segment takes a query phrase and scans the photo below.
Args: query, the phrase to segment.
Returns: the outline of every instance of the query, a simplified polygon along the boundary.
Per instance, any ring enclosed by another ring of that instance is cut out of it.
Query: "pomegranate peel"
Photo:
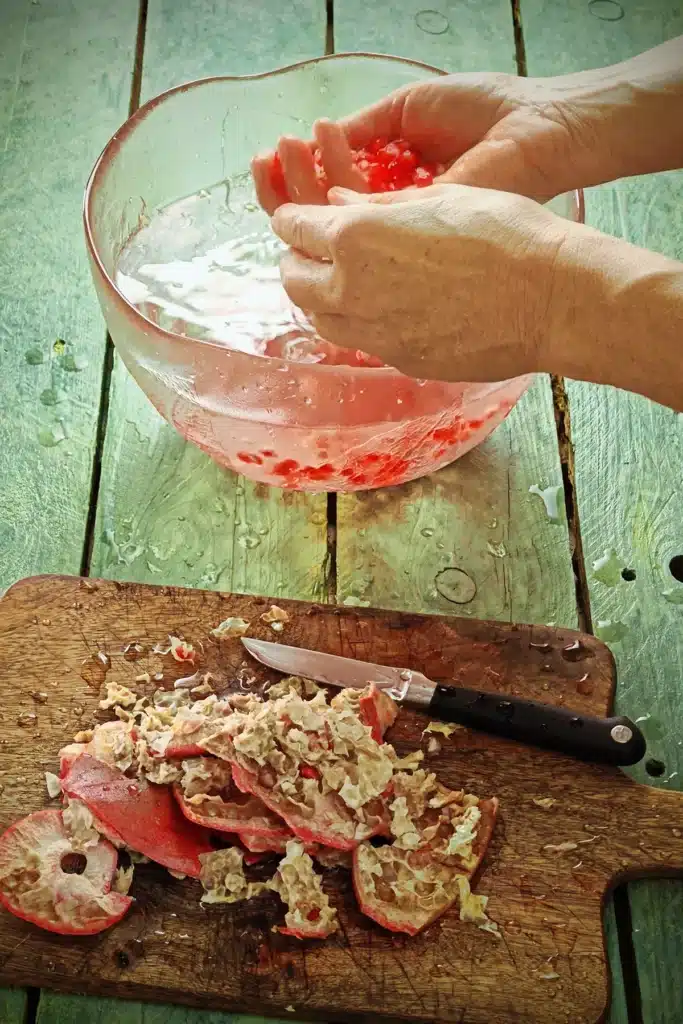
[[[0,903],[14,915],[55,933],[69,935],[87,935],[99,933],[121,919],[132,904],[132,898],[111,890],[117,863],[117,851],[103,838],[83,852],[75,848],[65,828],[60,809],[48,809],[35,812],[13,824],[0,838]],[[70,873],[64,870],[66,858],[77,855],[82,862],[82,873]]]
[[[365,842],[358,847],[353,856],[353,884],[361,911],[384,928],[413,935],[421,931],[448,910],[460,895],[460,879],[470,880],[480,867],[495,824],[498,802],[495,798],[478,801],[474,798],[451,792],[435,783],[429,796],[438,806],[426,806],[423,813],[413,823],[415,831],[411,833],[407,825],[391,845],[375,848]],[[396,835],[396,818],[395,814],[392,828]],[[428,780],[433,778],[422,772],[422,776]]]
[[[64,791],[68,796],[82,801],[98,821],[121,837],[128,847],[173,871],[198,878],[202,867],[198,855],[212,851],[208,833],[186,819],[177,804],[169,787],[127,778],[121,771],[97,760],[88,754],[83,754],[74,761],[62,783]]]

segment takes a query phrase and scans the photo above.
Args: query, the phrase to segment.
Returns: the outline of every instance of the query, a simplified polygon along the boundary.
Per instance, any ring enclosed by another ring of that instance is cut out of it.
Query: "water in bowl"
[[[244,200],[225,181],[172,203],[153,214],[122,248],[117,265],[116,283],[123,296],[149,320],[168,331],[199,341],[208,340],[254,356],[282,358],[294,363],[319,363],[353,366],[382,366],[381,362],[362,352],[338,349],[318,336],[304,313],[290,302],[280,282],[278,264],[285,247],[269,228],[266,218],[250,199]]]
[[[267,217],[255,202],[250,176],[242,175],[168,204],[145,219],[121,247],[116,269],[118,291],[151,322],[174,334],[264,359],[278,359],[274,380],[260,372],[216,374],[212,362],[197,370],[189,387],[155,395],[157,406],[179,431],[220,463],[256,479],[283,487],[311,490],[352,490],[398,483],[437,469],[479,443],[505,417],[525,387],[525,381],[483,386],[416,380],[395,373],[377,378],[380,361],[360,349],[339,349],[319,337],[303,312],[291,304],[280,282],[278,263],[284,247],[270,230]],[[361,374],[329,373],[310,364],[361,368]],[[147,391],[152,395],[156,377],[147,379]]]

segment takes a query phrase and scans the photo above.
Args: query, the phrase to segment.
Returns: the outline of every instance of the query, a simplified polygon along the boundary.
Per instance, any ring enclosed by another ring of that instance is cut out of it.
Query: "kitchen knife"
[[[324,684],[344,688],[362,688],[373,682],[395,700],[413,705],[435,718],[503,736],[513,740],[563,753],[586,761],[617,766],[631,765],[641,760],[646,750],[645,738],[636,725],[626,717],[601,718],[577,713],[569,709],[506,695],[438,684],[412,669],[390,667],[265,641],[242,638],[242,642],[249,653],[262,663],[283,673],[306,677]]]

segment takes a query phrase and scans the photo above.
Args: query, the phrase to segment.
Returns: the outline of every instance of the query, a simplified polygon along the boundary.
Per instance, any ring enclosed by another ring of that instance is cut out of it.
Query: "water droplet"
[[[66,434],[61,423],[57,423],[52,426],[41,428],[38,433],[38,441],[43,447],[50,448],[56,446],[66,439]]]
[[[131,642],[123,650],[123,656],[126,661],[133,662],[137,661],[145,652],[145,647],[137,642]]]
[[[592,681],[590,681],[588,672],[577,681],[576,686],[577,692],[582,695],[587,696],[591,695],[594,691],[594,685]]]
[[[539,496],[543,501],[548,518],[552,524],[557,525],[561,524],[563,520],[563,515],[564,505],[560,503],[560,497],[563,492],[562,486],[552,486],[542,489],[537,485],[533,485],[528,488],[530,494]]]
[[[496,528],[498,524],[498,519],[494,518],[487,523],[487,527],[490,529],[494,529]]]
[[[44,355],[40,348],[34,346],[26,350],[25,355],[26,362],[30,365],[41,365],[44,361]]]
[[[245,203],[243,208],[245,211],[250,213],[258,211],[259,207],[256,203],[250,201]]]
[[[622,571],[624,567],[623,559],[620,559],[615,549],[605,551],[603,556],[593,563],[592,577],[607,586],[615,586],[622,582]]]
[[[90,686],[98,691],[105,681],[111,662],[109,657],[103,650],[96,653],[83,661],[81,669],[81,676],[86,682]]]
[[[62,361],[62,366],[65,371],[70,372],[82,372],[88,365],[87,359],[83,356],[76,354],[66,353]]]
[[[127,790],[130,795],[137,795],[139,792],[139,786],[133,783],[132,783],[127,786]]]
[[[586,648],[579,639],[576,639],[563,647],[561,653],[564,660],[571,662],[578,662],[583,660],[588,656],[588,652]]]
[[[17,719],[17,725],[23,728],[34,726],[37,722],[37,714],[31,711],[29,712],[25,712],[19,715]]]
[[[476,585],[473,579],[460,568],[450,567],[443,570],[437,574],[434,581],[438,593],[449,602],[459,604],[466,604],[472,601],[476,594]]]
[[[435,532],[433,528],[429,527],[424,527],[421,531],[422,536],[429,538],[433,536]]]
[[[426,34],[439,35],[446,33],[449,28],[449,19],[439,11],[428,9],[418,11],[414,18],[416,26]]]
[[[507,552],[505,545],[501,542],[495,545],[488,541],[486,547],[489,553],[494,557],[498,558],[502,558],[506,556]]]
[[[238,545],[245,549],[253,549],[259,545],[260,541],[259,537],[253,534],[242,534],[238,539]]]
[[[48,406],[55,406],[66,398],[65,392],[59,388],[51,387],[42,391],[40,395],[40,400],[43,405]]]

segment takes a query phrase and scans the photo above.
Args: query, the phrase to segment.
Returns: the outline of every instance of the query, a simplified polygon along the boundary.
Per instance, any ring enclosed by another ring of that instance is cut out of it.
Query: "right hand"
[[[543,201],[581,184],[575,164],[583,144],[592,144],[590,128],[581,124],[582,118],[553,79],[526,79],[511,75],[462,73],[431,79],[397,90],[382,100],[335,123],[323,120],[315,125],[313,142],[287,137],[280,140],[277,148],[290,201],[308,204],[326,203],[326,192],[318,182],[313,161],[314,148],[319,147],[328,184],[368,192],[367,187],[351,164],[351,152],[380,137],[407,140],[427,159],[446,167],[438,182],[472,185],[520,194]],[[260,203],[270,215],[286,199],[272,186],[273,151],[255,157],[251,166]]]

